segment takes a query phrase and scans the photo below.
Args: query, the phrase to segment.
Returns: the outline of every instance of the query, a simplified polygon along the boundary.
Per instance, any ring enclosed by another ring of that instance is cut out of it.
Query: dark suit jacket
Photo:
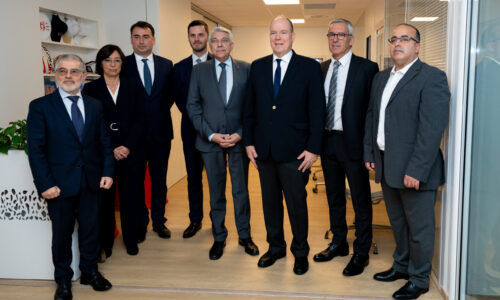
[[[244,100],[250,68],[249,64],[245,62],[232,59],[233,86],[227,104],[227,106],[218,89],[218,84],[215,67],[215,60],[207,61],[194,66],[191,78],[187,103],[187,111],[198,133],[196,139],[196,148],[202,152],[207,152],[222,151],[222,149],[218,144],[208,141],[208,137],[214,133],[230,134],[236,133],[242,136],[242,113]],[[228,151],[242,151],[241,143],[237,143],[234,147],[229,148]]]
[[[173,139],[173,130],[170,109],[173,103],[172,91],[173,71],[173,65],[171,61],[160,56],[153,55],[154,65],[154,80],[150,97],[146,93],[137,68],[137,63],[134,54],[126,57],[127,65],[124,75],[128,78],[137,83],[142,89],[140,94],[142,100],[145,105],[145,133],[147,139],[152,139],[158,142],[165,142]]]
[[[278,162],[287,162],[294,161],[305,150],[317,154],[321,154],[321,149],[325,118],[325,99],[320,64],[312,59],[298,55],[294,52],[281,85],[277,99],[273,98],[273,68],[272,55],[261,58],[252,63],[246,96],[244,111],[243,142],[245,146],[255,145],[258,157],[263,160],[271,158]]]
[[[118,91],[117,102],[114,102],[105,82],[104,77],[100,78],[84,85],[83,94],[88,95],[100,101],[103,107],[104,117],[105,123],[111,137],[111,144],[113,149],[122,145],[128,148],[131,152],[126,161],[141,159],[144,155],[142,147],[144,132],[144,105],[140,98],[140,87],[133,81],[124,77],[120,78],[120,86]]]
[[[367,114],[364,144],[364,162],[375,162],[376,176],[376,181],[380,182],[383,173],[385,180],[390,187],[404,189],[403,179],[405,174],[418,179],[422,190],[434,190],[444,183],[444,168],[443,157],[440,147],[442,134],[448,123],[450,94],[447,81],[446,74],[440,70],[417,60],[398,83],[391,96],[385,112],[385,140],[384,163],[382,167],[380,151],[377,142],[377,135],[382,94],[390,75],[391,68],[378,73],[373,81],[370,103]]]
[[[28,158],[37,189],[40,194],[51,187],[58,186],[61,191],[60,197],[74,196],[79,192],[82,176],[85,176],[90,190],[98,191],[101,177],[113,177],[114,159],[112,152],[110,137],[104,123],[102,104],[97,100],[88,96],[83,96],[85,115],[84,135],[81,143],[58,90],[53,93],[34,100],[30,103],[27,124]]]
[[[341,110],[343,134],[342,136],[347,153],[350,159],[361,161],[363,158],[363,140],[365,128],[365,119],[370,97],[370,91],[373,77],[378,71],[378,64],[357,56],[353,54],[350,62]],[[325,137],[323,147],[323,154],[332,154],[334,150],[334,145],[331,145],[331,140]],[[325,79],[332,59],[322,62],[321,67],[323,75],[323,82]]]
[[[181,136],[184,144],[195,145],[196,131],[187,113],[186,106],[191,75],[193,66],[192,54],[190,56],[182,60],[174,65],[173,74],[173,90],[174,100],[176,105],[182,114],[181,127]],[[207,60],[211,60],[213,56],[208,53]]]

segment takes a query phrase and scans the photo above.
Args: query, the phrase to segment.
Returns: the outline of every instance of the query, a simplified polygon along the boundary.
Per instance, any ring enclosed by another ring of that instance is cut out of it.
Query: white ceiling
[[[239,26],[268,26],[274,17],[278,15],[283,14],[291,19],[305,19],[305,24],[294,24],[294,26],[301,27],[321,27],[326,26],[331,19],[341,17],[349,20],[355,25],[359,18],[371,1],[369,0],[300,0],[300,5],[278,5],[268,6],[261,0],[190,0],[193,4],[213,15],[228,24],[234,27]],[[335,4],[334,9],[306,9],[303,7],[312,4]]]

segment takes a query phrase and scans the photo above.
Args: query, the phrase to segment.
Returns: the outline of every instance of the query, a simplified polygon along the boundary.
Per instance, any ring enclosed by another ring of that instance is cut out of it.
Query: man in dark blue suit
[[[204,61],[213,59],[207,48],[208,34],[208,26],[204,21],[198,20],[194,20],[188,26],[188,38],[193,54],[174,65],[174,82],[173,87],[175,103],[182,114],[181,129],[181,134],[187,174],[188,187],[189,213],[190,223],[183,233],[183,238],[188,238],[194,236],[201,228],[203,216],[203,186],[202,181],[203,161],[200,152],[195,148],[196,132],[186,110],[187,97],[191,74],[193,66]]]
[[[307,194],[305,187],[308,181],[310,167],[317,159],[321,149],[325,116],[325,101],[320,64],[313,60],[296,54],[291,48],[295,37],[291,21],[282,15],[273,20],[270,27],[270,40],[273,54],[254,61],[251,68],[244,110],[243,141],[249,158],[259,172],[262,191],[263,208],[269,249],[258,261],[258,267],[267,267],[286,255],[286,246],[283,229],[283,193],[286,202],[293,235],[291,250],[295,257],[294,272],[299,275],[307,273],[309,246],[307,240],[308,231]]]
[[[30,103],[27,123],[28,157],[37,190],[42,197],[46,199],[52,224],[52,253],[55,269],[54,276],[58,286],[54,299],[72,299],[71,282],[73,271],[70,266],[72,260],[71,239],[75,224],[75,219],[78,220],[78,227],[80,258],[81,284],[90,284],[96,290],[102,291],[110,289],[113,285],[97,271],[97,262],[99,253],[98,230],[98,222],[100,195],[100,188],[109,189],[113,182],[113,156],[110,139],[105,127],[102,107],[99,101],[87,96],[82,97],[80,88],[86,77],[83,60],[75,55],[61,55],[56,62],[56,81],[58,88],[54,93],[35,100]]]
[[[167,192],[166,177],[167,177],[168,161],[173,133],[170,109],[173,103],[173,98],[171,94],[171,88],[173,69],[172,61],[152,53],[155,42],[153,25],[143,21],[139,21],[131,26],[131,41],[134,53],[127,57],[127,67],[125,76],[142,86],[141,99],[145,107],[145,146],[146,159],[151,179],[151,217],[154,231],[162,238],[170,238],[171,232],[165,225],[165,208]],[[149,213],[145,204],[139,213],[142,217],[142,228],[137,236],[138,242],[144,241],[149,221]],[[144,174],[147,165],[144,165]]]

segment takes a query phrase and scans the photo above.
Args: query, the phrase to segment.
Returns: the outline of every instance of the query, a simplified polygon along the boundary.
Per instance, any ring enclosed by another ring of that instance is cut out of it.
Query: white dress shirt
[[[135,53],[134,54],[134,55],[136,59],[138,71],[142,82],[144,87],[144,64],[142,60],[144,58],[148,59],[147,63],[151,74],[152,84],[153,86],[154,80],[154,75],[155,73],[153,56],[152,52],[148,57],[143,57]]]
[[[208,51],[200,57],[196,56],[193,52],[192,57],[193,66],[197,64],[197,59],[199,59],[202,61],[199,63],[207,61],[208,56]]]
[[[399,82],[403,77],[411,66],[418,60],[418,56],[417,58],[403,68],[395,72],[395,66],[391,69],[390,75],[383,92],[381,101],[380,110],[378,129],[377,138],[377,143],[380,150],[385,151],[385,130],[384,132],[385,124],[385,114],[386,108],[390,99],[395,88]]]
[[[337,79],[337,84],[335,100],[334,119],[334,126],[333,130],[337,130],[342,131],[343,129],[341,111],[342,113],[342,107],[344,96],[345,89],[350,63],[352,56],[352,52],[350,51],[339,59],[340,64],[338,68]],[[334,65],[336,60],[332,57],[331,63],[330,63],[324,83],[324,87],[326,98],[326,102],[328,106],[329,98],[329,91],[331,78],[333,73]],[[332,128],[327,128],[330,130]]]
[[[74,95],[70,94],[59,88],[59,92],[71,120],[72,120],[71,107],[73,103],[74,102],[67,97],[70,96],[79,96],[77,103],[78,108],[79,108],[83,118],[84,123],[85,121],[85,114],[84,105],[81,93],[81,91]]]
[[[281,60],[280,64],[281,72],[281,79],[280,84],[281,84],[283,80],[289,64],[293,54],[293,52],[291,49],[289,52],[280,58]],[[274,53],[273,55],[273,84],[274,82],[274,75],[277,67],[277,63],[276,59],[278,59],[278,58]]]
[[[117,88],[114,94],[108,86],[107,88],[115,104],[117,103],[117,98],[120,86],[120,83],[118,83]]]

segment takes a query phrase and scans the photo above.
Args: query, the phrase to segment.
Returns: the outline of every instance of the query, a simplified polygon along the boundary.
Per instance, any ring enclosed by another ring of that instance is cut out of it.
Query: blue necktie
[[[74,126],[80,141],[82,141],[83,137],[84,122],[82,114],[77,104],[78,100],[79,100],[79,96],[68,96],[67,98],[71,100],[73,102],[71,108],[71,114],[72,122]]]
[[[148,59],[143,58],[142,61],[144,64],[143,68],[144,82],[144,86],[146,91],[148,95],[151,95],[152,86],[152,82],[151,73],[147,63]]]
[[[274,87],[273,91],[274,99],[276,99],[278,95],[280,87],[281,81],[281,70],[280,63],[282,59],[276,59],[277,65],[274,76]]]
[[[220,75],[218,83],[219,93],[220,91],[221,96],[224,101],[225,104],[227,104],[227,87],[226,70],[225,68],[226,64],[224,63],[220,63],[219,65],[221,68],[222,69]]]

